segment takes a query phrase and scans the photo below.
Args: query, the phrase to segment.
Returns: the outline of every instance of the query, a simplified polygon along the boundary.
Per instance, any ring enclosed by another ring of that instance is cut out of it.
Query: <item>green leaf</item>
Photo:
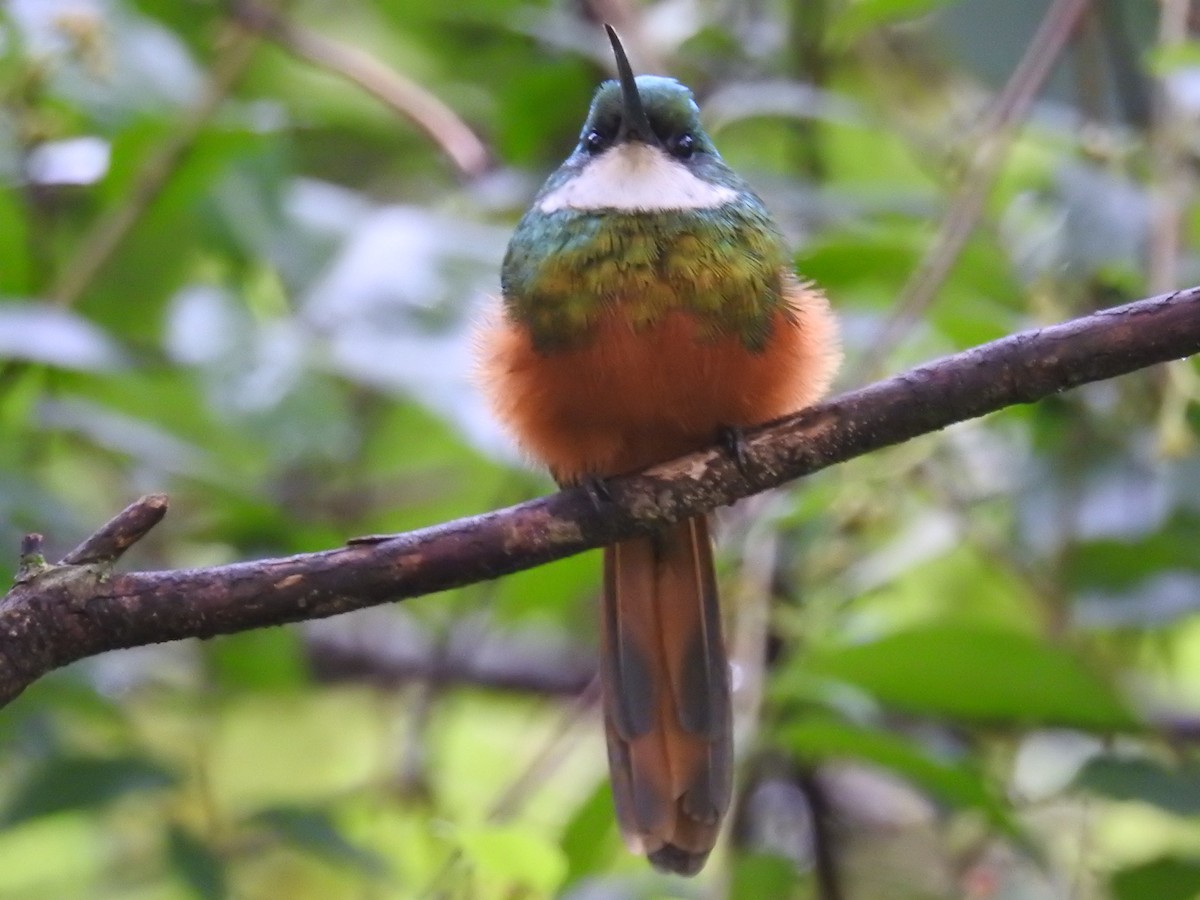
[[[735,860],[729,894],[730,900],[757,900],[761,898],[790,897],[798,881],[798,874],[794,863],[784,858],[768,854],[755,853],[739,855]]]
[[[1117,872],[1111,881],[1114,900],[1186,900],[1195,900],[1200,894],[1200,860],[1190,860],[1174,858],[1163,858],[1142,865]]]
[[[521,67],[508,75],[498,95],[499,111],[496,140],[503,157],[510,162],[527,164],[549,156],[545,161],[552,164],[568,153],[577,137],[580,120],[594,86],[593,72],[578,59],[568,58]]]
[[[617,847],[614,809],[610,783],[605,779],[592,794],[575,812],[564,831],[561,846],[567,861],[567,872],[564,879],[564,884],[570,885],[587,876],[603,872]]]
[[[830,36],[835,42],[848,42],[877,27],[901,20],[919,17],[955,2],[957,0],[857,0],[845,5],[840,15],[831,23]]]
[[[808,247],[797,260],[797,269],[807,278],[813,278],[841,303],[852,302],[857,305],[889,307],[927,251],[928,237],[921,223],[901,220],[827,233]],[[933,308],[926,320],[956,345],[965,346],[997,338],[1018,324],[1006,305],[1020,292],[1009,261],[991,240],[977,239],[968,242],[950,273],[942,293],[943,301]],[[871,167],[879,149],[870,144],[860,151],[864,157],[863,167]],[[844,153],[837,162],[843,170],[852,165]],[[859,177],[848,171],[841,177]]]
[[[898,228],[876,228],[869,231],[849,231],[828,233],[808,247],[797,261],[797,266],[806,278],[812,278],[828,290],[844,294],[861,291],[868,285],[887,290],[898,289],[919,261],[918,251],[906,230]]]
[[[298,631],[288,628],[269,628],[250,631],[221,637],[205,644],[206,652],[213,664],[218,683],[229,691],[275,690],[295,688],[309,683],[308,669]]]
[[[1157,77],[1164,77],[1183,69],[1192,69],[1200,66],[1200,42],[1190,40],[1168,46],[1155,46],[1147,52],[1147,63],[1151,74]]]
[[[1177,620],[1190,616],[1200,609],[1200,575],[1167,568],[1126,589],[1109,590],[1098,588],[1080,593],[1075,602],[1075,620],[1081,628],[1116,628],[1132,626],[1147,628],[1162,628]]]
[[[172,825],[168,833],[167,856],[172,869],[191,890],[195,896],[204,900],[219,900],[229,896],[223,861],[209,847],[181,828]]]
[[[1200,763],[1185,764],[1176,769],[1170,769],[1150,759],[1102,756],[1090,760],[1080,772],[1075,781],[1077,787],[1097,792],[1117,800],[1137,800],[1149,803],[1182,816],[1200,815]]]
[[[25,295],[33,293],[32,262],[30,258],[29,226],[18,192],[7,187],[0,187],[0,294]],[[0,150],[0,165],[4,165],[3,150]]]
[[[820,653],[802,664],[802,672],[849,682],[874,695],[883,704],[912,712],[985,722],[1065,725],[1098,730],[1133,729],[1136,721],[1111,687],[1067,649],[1050,646],[1022,634],[973,627],[937,625],[893,634],[873,642]]]
[[[1103,538],[1082,541],[1076,545],[1067,562],[1067,574],[1074,586],[1112,591],[1134,588],[1142,580],[1170,569],[1197,570],[1200,566],[1195,549],[1200,543],[1200,516],[1193,512],[1180,510],[1155,531],[1126,540]]]
[[[465,857],[474,867],[481,883],[489,885],[515,884],[543,893],[551,893],[561,885],[568,869],[567,860],[559,848],[534,831],[514,825],[480,826],[462,829],[459,834]]]
[[[852,758],[887,768],[925,789],[942,801],[954,806],[981,809],[997,825],[1007,832],[1015,833],[1016,827],[1000,798],[976,768],[964,761],[938,758],[914,742],[887,732],[859,727],[831,719],[817,719],[786,727],[780,737],[783,744],[806,761],[820,761],[836,758]]]
[[[178,783],[177,775],[145,757],[102,758],[62,756],[48,760],[26,780],[9,804],[3,820],[8,825],[66,810],[99,807],[129,793],[165,789]]]
[[[378,855],[355,845],[346,839],[329,813],[319,809],[287,806],[270,808],[255,815],[252,821],[267,827],[289,843],[319,855],[331,861],[356,867],[373,876],[381,876],[387,872],[387,863]]]
[[[43,757],[54,755],[47,748],[58,745],[55,736],[60,717],[88,727],[108,729],[121,729],[127,721],[125,710],[114,700],[97,692],[94,687],[83,679],[76,668],[56,671],[34,683],[6,708],[0,719],[0,748],[6,743],[30,739],[30,731],[39,735],[38,746]]]

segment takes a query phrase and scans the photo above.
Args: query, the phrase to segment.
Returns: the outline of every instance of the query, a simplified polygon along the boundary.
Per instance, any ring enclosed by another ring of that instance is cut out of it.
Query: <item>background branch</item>
[[[275,10],[247,0],[239,0],[232,5],[235,16],[243,25],[266,35],[294,56],[341,77],[361,88],[421,129],[442,151],[464,177],[477,177],[492,165],[489,151],[481,139],[453,110],[421,85],[403,76],[361,48],[334,40],[287,18]]]
[[[979,128],[972,140],[973,150],[965,171],[935,236],[920,263],[908,279],[865,359],[865,370],[870,377],[877,373],[873,360],[881,360],[933,302],[974,232],[983,214],[986,202],[1021,122],[1028,116],[1033,103],[1075,31],[1081,16],[1089,9],[1090,0],[1055,0],[1047,12],[1012,75],[986,112]]]
[[[504,509],[405,534],[360,538],[340,549],[203,569],[107,574],[107,565],[57,565],[27,575],[0,603],[0,701],[9,701],[36,678],[71,661],[103,651],[189,637],[203,637],[325,616],[490,579],[576,553],[720,506],[832,465],[1013,404],[1031,402],[1078,385],[1200,352],[1200,287],[1103,311],[1052,327],[1021,333],[951,356],[836,398],[747,433],[745,466],[740,470],[723,451],[714,447],[611,482],[612,505],[596,509],[582,490],[571,490]],[[134,506],[162,506],[158,496]]]

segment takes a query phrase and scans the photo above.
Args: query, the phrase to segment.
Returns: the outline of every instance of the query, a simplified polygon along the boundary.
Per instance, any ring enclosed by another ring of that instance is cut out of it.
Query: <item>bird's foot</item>
[[[718,428],[717,439],[720,446],[732,459],[739,472],[744,477],[748,477],[748,461],[746,453],[746,444],[744,432],[740,427],[723,425]]]
[[[607,482],[603,477],[595,475],[587,475],[578,480],[578,484],[586,493],[595,510],[600,511],[607,505],[613,503],[613,498]]]

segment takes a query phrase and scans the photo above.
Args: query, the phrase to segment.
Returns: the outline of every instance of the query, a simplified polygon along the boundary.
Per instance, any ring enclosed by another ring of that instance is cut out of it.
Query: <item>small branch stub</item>
[[[43,552],[44,537],[38,533],[29,533],[24,536],[21,543],[18,570],[13,583],[18,584],[26,583],[48,568]]]
[[[168,507],[168,497],[164,494],[153,494],[144,496],[124,509],[63,558],[62,565],[84,565],[94,563],[113,564],[134,544],[147,534],[166,514]]]

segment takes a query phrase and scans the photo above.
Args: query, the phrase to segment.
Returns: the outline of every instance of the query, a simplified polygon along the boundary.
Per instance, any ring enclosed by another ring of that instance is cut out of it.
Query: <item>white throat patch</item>
[[[719,207],[736,199],[737,193],[728,187],[709,183],[695,176],[683,165],[673,160],[659,148],[638,142],[632,142],[615,146],[594,159],[577,175],[541,200],[539,210],[548,213],[567,208],[581,210],[614,209],[645,212]]]

